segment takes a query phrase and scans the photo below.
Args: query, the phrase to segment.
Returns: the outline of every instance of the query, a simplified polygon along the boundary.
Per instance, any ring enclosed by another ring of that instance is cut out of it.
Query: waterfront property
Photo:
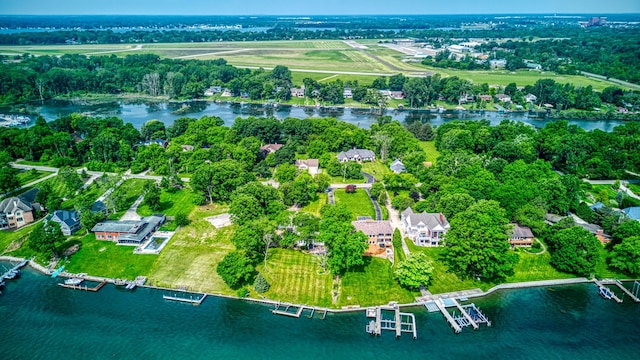
[[[35,218],[35,210],[42,210],[39,204],[35,203],[35,198],[39,189],[33,189],[16,197],[9,197],[0,202],[0,229],[4,230],[17,229],[34,222]]]
[[[63,234],[66,236],[69,236],[78,230],[82,227],[80,221],[79,214],[75,211],[57,210],[47,217],[46,221],[51,221],[55,222],[59,224]]]
[[[516,223],[512,224],[509,233],[509,240],[508,238],[509,244],[513,247],[528,247],[532,246],[534,237],[532,232],[530,228],[524,226],[520,226],[520,225]]]
[[[375,154],[373,151],[366,149],[358,149],[354,148],[349,150],[345,152],[341,152],[336,156],[340,162],[353,161],[361,162],[364,161],[375,161]]]
[[[450,225],[443,213],[414,213],[412,209],[408,207],[401,215],[401,220],[405,228],[406,236],[410,238],[416,246],[438,246],[443,239],[446,233],[449,229]]]
[[[356,231],[361,231],[367,236],[369,247],[365,253],[367,255],[375,256],[376,255],[385,254],[387,249],[392,247],[392,242],[393,228],[389,221],[362,220],[358,221],[353,221],[352,224],[355,227]]]
[[[139,246],[145,241],[149,239],[152,234],[165,222],[166,218],[164,215],[160,214],[143,218],[139,221],[130,220],[120,221],[103,221],[95,225],[91,231],[95,233],[96,239],[101,240],[115,241],[119,245],[126,245]]]

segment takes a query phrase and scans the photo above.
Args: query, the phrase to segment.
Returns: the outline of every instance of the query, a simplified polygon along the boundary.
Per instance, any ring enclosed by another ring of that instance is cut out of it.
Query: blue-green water
[[[424,308],[409,309],[417,315],[418,340],[406,334],[397,340],[392,332],[383,332],[382,337],[371,337],[363,331],[367,321],[363,312],[352,314],[328,315],[326,319],[290,318],[271,314],[270,307],[240,301],[208,297],[200,307],[162,300],[163,291],[140,288],[131,293],[108,284],[98,294],[67,289],[54,285],[57,281],[25,269],[20,279],[9,282],[0,297],[0,359],[235,359],[421,359],[427,358],[458,359],[571,359],[638,358],[640,349],[640,305],[628,300],[621,304],[599,298],[594,284],[504,291],[474,301],[494,323],[492,327],[482,327],[476,331],[467,328],[459,335],[454,334],[440,313],[427,313]]]

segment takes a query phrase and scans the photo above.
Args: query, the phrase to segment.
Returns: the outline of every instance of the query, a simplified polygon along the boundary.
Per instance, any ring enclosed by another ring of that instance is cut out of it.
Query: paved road
[[[51,172],[58,172],[59,168],[43,166],[20,164],[14,163],[10,163],[10,167],[11,166],[18,169],[27,170],[35,169],[40,171]],[[125,178],[145,179],[150,180],[161,181],[163,176],[154,176],[142,174],[127,174]],[[117,173],[90,171],[85,168],[81,168],[76,170],[80,174],[83,170],[89,175],[99,177],[106,173],[108,175],[115,176],[119,175]],[[180,178],[184,182],[189,182],[191,178]]]

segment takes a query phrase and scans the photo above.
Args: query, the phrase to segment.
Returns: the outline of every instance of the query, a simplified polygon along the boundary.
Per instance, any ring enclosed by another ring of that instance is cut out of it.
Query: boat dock
[[[13,279],[19,275],[19,270],[25,266],[28,262],[28,260],[24,260],[16,264],[11,268],[6,270],[0,277],[0,283],[4,283],[4,280],[9,280]]]
[[[107,282],[103,281],[99,283],[94,287],[89,287],[86,285],[76,285],[60,283],[58,285],[63,287],[66,288],[77,290],[83,290],[87,291],[96,292],[100,290],[106,283]]]
[[[599,288],[600,292],[604,291],[609,294],[610,294],[610,298],[614,300],[618,303],[622,303],[623,299],[619,298],[616,294],[604,285],[613,285],[619,288],[623,293],[631,298],[635,303],[640,303],[640,282],[634,280],[633,291],[632,291],[625,287],[623,283],[619,280],[615,279],[604,279],[599,281],[596,279],[595,283]]]
[[[191,294],[189,298],[181,296],[177,296],[174,292],[174,296],[168,295],[163,295],[163,299],[173,301],[190,303],[194,305],[199,305],[203,302],[207,295],[208,294],[197,294],[195,297]]]
[[[366,311],[366,316],[374,319],[369,322],[365,329],[370,335],[381,335],[382,330],[386,330],[395,331],[396,337],[400,337],[403,332],[412,333],[415,340],[417,337],[417,330],[416,326],[415,315],[411,313],[402,313],[397,305],[392,306],[388,306],[369,308]],[[395,316],[391,319],[384,319],[382,311],[393,311]]]
[[[454,298],[446,298],[444,299],[437,299],[424,302],[423,304],[429,312],[435,312],[440,311],[443,315],[455,333],[460,333],[464,327],[472,326],[475,331],[479,328],[479,324],[485,324],[491,327],[491,323],[485,315],[474,304],[462,305]],[[456,313],[452,314],[446,309],[450,307],[454,307],[458,309],[460,313],[458,316]]]
[[[321,319],[325,319],[328,311],[328,309],[324,309],[303,305],[299,305],[287,303],[281,303],[279,302],[274,304],[276,306],[272,311],[273,314],[299,318],[305,310],[309,310],[311,312],[305,317],[312,319],[317,310],[323,312]]]

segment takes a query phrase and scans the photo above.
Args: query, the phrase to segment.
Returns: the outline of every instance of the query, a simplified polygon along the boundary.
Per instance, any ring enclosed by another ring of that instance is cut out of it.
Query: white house
[[[375,161],[375,154],[373,151],[365,149],[355,149],[355,148],[345,152],[341,152],[336,156],[340,162],[351,161]]]
[[[414,213],[412,209],[408,207],[401,215],[401,220],[405,228],[405,234],[418,246],[439,246],[450,226],[448,221],[442,213]]]
[[[404,165],[401,160],[397,159],[390,164],[390,168],[394,173],[399,174],[406,171],[406,169]]]
[[[319,173],[319,160],[317,159],[308,159],[306,160],[297,160],[295,161],[295,165],[298,169],[302,170],[306,170],[308,171],[310,175],[314,176]]]

